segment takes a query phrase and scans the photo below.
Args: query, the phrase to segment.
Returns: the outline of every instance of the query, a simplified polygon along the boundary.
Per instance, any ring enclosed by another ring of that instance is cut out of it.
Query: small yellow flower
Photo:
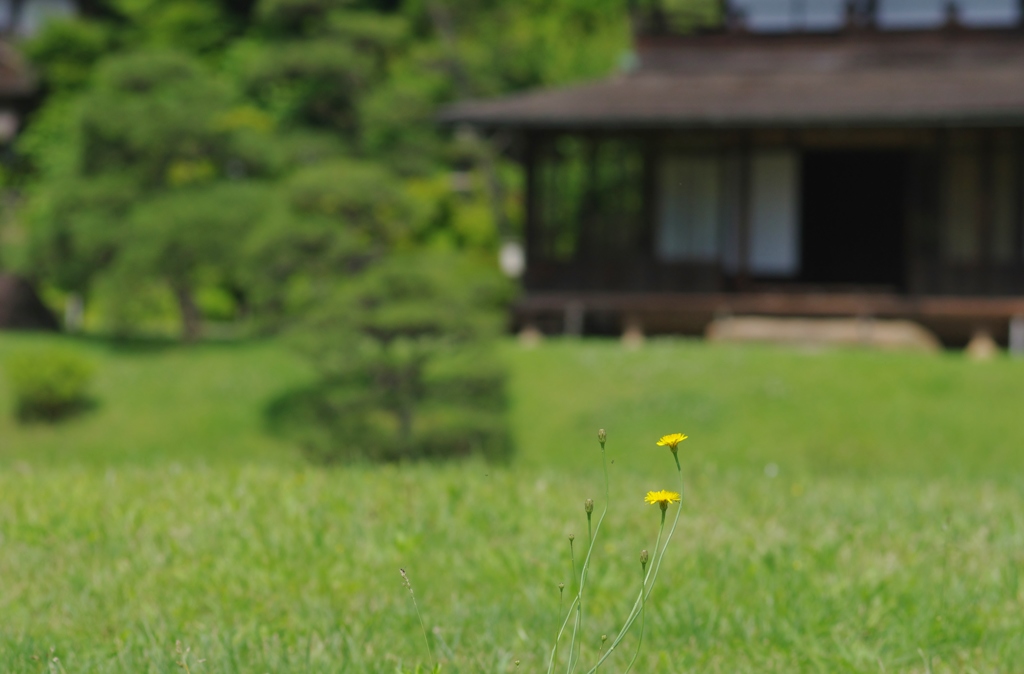
[[[681,498],[679,493],[663,490],[659,491],[652,491],[648,492],[645,498],[645,502],[652,504],[658,504],[664,511],[667,507],[670,503],[680,502]]]
[[[675,454],[677,451],[677,445],[688,438],[685,434],[679,433],[674,433],[672,434],[666,435],[660,438],[656,444],[659,446],[667,446]]]

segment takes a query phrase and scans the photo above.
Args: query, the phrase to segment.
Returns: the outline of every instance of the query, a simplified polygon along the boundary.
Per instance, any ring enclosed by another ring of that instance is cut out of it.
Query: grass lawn
[[[646,490],[676,487],[675,467],[667,450],[653,446],[658,435],[679,430],[692,437],[680,447],[686,484],[682,518],[647,610],[644,646],[634,672],[773,672],[816,671],[998,672],[1018,670],[1024,659],[1024,591],[1018,579],[1024,560],[1024,361],[969,362],[962,357],[714,346],[684,341],[655,341],[629,352],[613,341],[550,342],[530,351],[508,342],[513,424],[519,451],[511,465],[462,463],[326,469],[306,466],[296,449],[266,433],[263,412],[276,397],[310,380],[308,369],[275,343],[134,346],[64,339],[99,364],[95,410],[53,428],[11,422],[9,393],[0,386],[0,672],[176,672],[175,641],[189,648],[191,672],[411,672],[428,658],[415,612],[397,570],[408,569],[436,656],[446,672],[541,672],[559,621],[559,581],[573,588],[567,534],[575,533],[577,554],[587,538],[583,499],[604,500],[596,428],[607,427],[612,506],[599,539],[586,597],[582,651],[585,672],[601,649],[600,634],[614,635],[640,587],[639,549],[653,548],[659,511],[641,501]],[[599,671],[622,672],[637,643],[632,635]],[[0,358],[42,338],[4,335],[0,340]]]

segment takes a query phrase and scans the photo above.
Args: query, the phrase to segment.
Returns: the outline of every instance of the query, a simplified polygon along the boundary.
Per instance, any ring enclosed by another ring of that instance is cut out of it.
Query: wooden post
[[[1009,324],[1009,335],[1008,342],[1009,352],[1014,356],[1020,357],[1024,355],[1024,315],[1015,315],[1011,317]]]
[[[992,270],[993,220],[995,210],[993,206],[994,191],[993,187],[995,166],[994,133],[990,130],[983,132],[979,154],[980,171],[979,184],[977,243],[979,250],[978,263],[981,279],[981,289],[992,290]]]
[[[863,26],[872,28],[877,26],[878,14],[878,5],[877,0],[865,0],[863,6],[864,19],[863,20]]]
[[[604,243],[608,235],[606,214],[602,212],[601,201],[603,196],[598,187],[598,165],[601,158],[601,146],[606,139],[596,134],[586,134],[584,138],[583,156],[586,167],[585,182],[583,188],[583,201],[578,214],[579,220],[574,224],[577,234],[577,245],[575,262],[580,263],[585,271],[584,277],[589,280],[592,276],[592,265],[600,261],[604,247]]]
[[[937,147],[937,167],[936,186],[931,199],[934,216],[932,237],[933,247],[932,263],[930,267],[924,292],[933,293],[945,291],[944,280],[947,276],[947,270],[950,266],[950,258],[948,242],[949,235],[950,199],[946,191],[947,173],[950,169],[950,164],[953,158],[953,146],[948,128],[939,131]]]
[[[638,263],[636,274],[642,269],[645,276],[644,288],[649,290],[657,284],[658,275],[650,272],[657,263],[656,236],[657,227],[659,191],[658,178],[660,159],[656,135],[645,135],[642,140],[643,165],[642,190],[643,202],[639,234],[636,240]],[[648,282],[647,278],[652,279],[654,283]],[[677,287],[670,290],[679,290]]]
[[[1013,135],[1013,190],[1014,208],[1013,213],[1014,233],[1013,242],[1014,248],[1012,261],[1018,263],[1024,262],[1024,159],[1021,155],[1024,150],[1024,146],[1021,142],[1021,133],[1017,130]],[[1024,8],[1021,13],[1024,15]]]
[[[564,310],[564,317],[563,328],[565,336],[575,337],[581,337],[584,329],[585,307],[582,301],[574,299],[566,303]]]
[[[744,134],[741,141],[739,167],[738,242],[738,252],[736,285],[738,290],[745,290],[749,285],[750,235],[752,211],[751,206],[752,172],[751,161],[751,142],[748,134]]]
[[[903,177],[904,190],[902,207],[903,211],[902,224],[903,230],[902,234],[903,250],[901,289],[913,292],[915,261],[920,256],[919,245],[919,231],[921,227],[920,221],[922,217],[921,199],[922,185],[926,180],[922,173],[922,163],[917,151],[909,151],[906,155]]]
[[[528,269],[531,261],[537,259],[540,251],[540,233],[538,207],[537,149],[538,139],[537,134],[527,133],[524,138],[525,188],[525,195],[526,201],[524,231],[524,246],[526,261],[526,268],[524,272],[524,279],[529,279]]]
[[[728,0],[718,0],[718,18],[719,24],[724,28],[729,29],[732,24],[732,17],[731,6]]]

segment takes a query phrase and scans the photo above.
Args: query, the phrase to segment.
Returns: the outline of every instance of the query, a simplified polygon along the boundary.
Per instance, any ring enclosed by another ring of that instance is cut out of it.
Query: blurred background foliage
[[[282,399],[273,409],[275,428],[296,438],[320,461],[475,453],[501,458],[509,446],[502,420],[504,377],[492,348],[512,286],[497,273],[496,252],[504,240],[517,238],[521,212],[521,176],[497,145],[469,130],[439,128],[435,114],[444,103],[605,75],[629,63],[628,0],[93,0],[76,17],[52,21],[21,45],[43,81],[43,100],[18,139],[5,181],[18,206],[4,234],[3,265],[31,279],[58,311],[64,303],[66,328],[128,337],[176,332],[187,342],[212,334],[285,334],[320,372],[316,385]]]
[[[24,198],[3,261],[45,288],[47,298],[84,297],[88,326],[105,331],[142,332],[177,323],[185,339],[197,339],[205,322],[244,318],[258,330],[278,330],[324,287],[396,249],[415,248],[454,251],[491,262],[502,239],[516,236],[521,210],[518,172],[475,134],[438,128],[434,117],[440,105],[460,98],[492,95],[608,74],[621,62],[630,42],[626,0],[471,0],[94,0],[74,19],[55,20],[22,46],[44,82],[45,98],[17,143],[18,160],[6,179]],[[173,308],[162,320],[130,315],[131,297],[103,298],[112,287],[121,295],[161,293],[170,300],[147,304]],[[220,296],[212,305],[198,297]]]

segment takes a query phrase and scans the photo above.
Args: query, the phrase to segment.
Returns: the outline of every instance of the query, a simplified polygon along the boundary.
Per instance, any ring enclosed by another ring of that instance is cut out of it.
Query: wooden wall
[[[799,172],[799,158],[811,152],[889,152],[906,158],[905,198],[900,216],[905,239],[902,283],[888,290],[913,294],[1024,294],[1024,136],[1019,130],[868,129],[862,130],[792,129],[707,132],[656,131],[590,133],[534,132],[528,135],[526,157],[528,182],[526,288],[532,291],[628,291],[671,292],[754,290],[765,285],[799,288],[808,283],[798,264],[787,264],[778,237],[794,236],[786,228],[785,217],[795,218],[797,228],[804,226],[799,212],[780,215],[764,226],[764,203],[785,211],[785,180],[778,177],[782,169]],[[857,181],[847,186],[857,198],[872,199],[872,193],[859,194]],[[767,252],[775,254],[772,264],[760,264]],[[716,231],[714,246],[708,241],[708,226]],[[767,175],[778,183],[765,188]],[[677,193],[665,193],[678,183]]]

